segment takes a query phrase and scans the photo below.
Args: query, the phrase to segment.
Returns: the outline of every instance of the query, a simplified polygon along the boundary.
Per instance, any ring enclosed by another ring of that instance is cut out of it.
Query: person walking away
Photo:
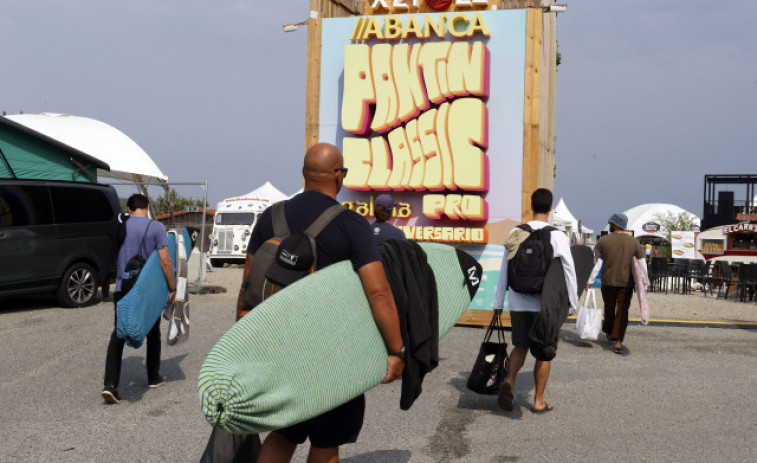
[[[116,329],[117,319],[116,304],[125,294],[121,289],[127,262],[134,256],[141,255],[146,260],[153,251],[157,249],[162,270],[170,291],[168,303],[173,302],[176,294],[176,288],[172,264],[167,246],[167,233],[163,224],[148,217],[150,205],[148,197],[141,194],[134,194],[126,201],[130,216],[125,223],[126,235],[118,251],[116,284],[113,296],[114,308],[114,329],[111,335],[107,351],[104,378],[104,388],[101,395],[108,404],[118,404],[122,400],[118,389],[120,378],[124,341],[118,337]],[[164,385],[164,378],[159,374],[161,349],[160,332],[160,317],[146,337],[146,364],[148,380],[148,388],[155,388]]]
[[[391,239],[406,240],[405,234],[399,229],[393,225],[387,222],[391,218],[395,204],[393,197],[388,194],[381,194],[376,199],[374,203],[374,215],[376,219],[371,226],[376,244],[380,244],[387,240]]]
[[[594,282],[598,267],[602,265],[601,292],[604,303],[604,316],[602,328],[607,337],[608,341],[614,343],[614,352],[621,355],[625,353],[623,343],[628,324],[628,311],[633,294],[634,282],[631,271],[632,259],[635,255],[641,265],[646,268],[645,251],[640,242],[625,232],[628,221],[627,215],[621,213],[617,213],[612,215],[608,221],[610,232],[601,238],[595,246],[595,255],[598,259],[588,283],[587,288]]]
[[[387,346],[387,375],[383,382],[391,382],[402,374],[404,366],[404,350],[396,305],[369,224],[363,217],[352,211],[343,211],[316,237],[316,271],[336,262],[349,259],[360,277],[375,320]],[[338,463],[340,445],[355,442],[362,427],[365,409],[365,398],[363,394],[347,403],[310,420],[270,433],[264,441],[259,457],[259,463],[289,462],[298,445],[309,439],[311,444],[308,463]],[[302,171],[305,181],[304,191],[286,201],[285,218],[292,234],[302,233],[324,210],[337,203],[336,197],[347,173],[340,150],[334,145],[323,143],[313,146],[306,152]],[[254,227],[249,243],[243,281],[247,281],[255,253],[264,242],[274,236],[271,208],[267,208]],[[241,288],[237,310],[243,309],[244,288]]]
[[[510,367],[506,378],[500,385],[498,402],[501,408],[507,411],[512,411],[514,407],[514,394],[518,372],[523,367],[530,348],[529,332],[541,309],[541,293],[524,293],[516,291],[510,286],[508,271],[510,265],[514,265],[514,260],[518,248],[529,236],[528,231],[523,230],[520,225],[512,230],[506,242],[506,255],[502,261],[493,308],[497,312],[503,311],[506,291],[508,295],[508,304],[512,326],[512,338],[513,350],[510,357]],[[575,267],[570,248],[570,242],[565,233],[551,227],[543,232],[549,231],[549,243],[552,255],[547,262],[558,257],[563,267],[571,309],[576,310],[578,300]],[[553,196],[550,190],[541,188],[534,191],[531,197],[531,205],[534,216],[527,224],[534,234],[547,227],[548,214],[552,209]],[[544,400],[544,394],[552,362],[537,360],[534,367],[535,393],[533,406],[529,409],[534,413],[543,413],[551,411],[554,407]]]

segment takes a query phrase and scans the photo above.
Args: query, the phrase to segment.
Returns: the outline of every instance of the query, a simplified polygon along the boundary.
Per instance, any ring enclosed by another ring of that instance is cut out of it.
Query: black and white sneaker
[[[148,381],[148,388],[157,388],[163,386],[165,383],[164,378],[161,376],[157,376],[159,377],[149,380]]]
[[[108,385],[106,385],[101,394],[106,403],[111,404],[120,404],[122,399],[116,387]]]

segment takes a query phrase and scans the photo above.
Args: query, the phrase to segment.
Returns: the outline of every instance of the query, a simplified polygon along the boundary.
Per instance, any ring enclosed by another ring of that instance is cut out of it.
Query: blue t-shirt
[[[167,233],[164,225],[160,222],[144,217],[139,217],[131,216],[126,222],[126,235],[124,242],[119,250],[117,262],[117,274],[115,291],[120,291],[121,287],[121,282],[126,264],[135,255],[140,254],[147,259],[152,252],[167,246]]]
[[[316,271],[340,261],[350,260],[355,270],[369,263],[381,260],[368,223],[363,217],[352,211],[345,211],[337,216],[316,238],[316,250],[317,254]],[[288,200],[285,207],[285,215],[291,234],[302,233],[325,209],[339,202],[324,194],[313,191],[305,191]],[[254,254],[264,242],[274,236],[270,206],[261,215],[252,232],[247,253]]]
[[[380,244],[387,240],[391,239],[406,240],[405,234],[399,229],[393,225],[386,222],[374,222],[371,226],[376,244]]]

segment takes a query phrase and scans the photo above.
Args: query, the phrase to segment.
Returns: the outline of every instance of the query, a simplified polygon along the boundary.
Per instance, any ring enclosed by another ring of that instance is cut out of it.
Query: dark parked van
[[[1,180],[0,182],[0,297],[45,292],[56,294],[61,304],[68,307],[79,307],[94,303],[98,288],[115,277],[115,255],[113,244],[118,214],[122,210],[114,187],[93,183],[32,180]]]

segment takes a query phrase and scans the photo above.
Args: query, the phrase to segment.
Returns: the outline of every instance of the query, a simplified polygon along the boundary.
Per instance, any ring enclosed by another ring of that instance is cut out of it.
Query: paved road
[[[572,324],[566,326],[547,390],[547,400],[556,406],[554,412],[538,416],[527,411],[533,393],[532,360],[527,362],[516,389],[516,410],[510,414],[498,410],[494,396],[477,396],[464,388],[483,333],[482,329],[456,327],[441,341],[441,365],[425,379],[424,392],[409,412],[399,410],[399,382],[369,391],[366,422],[358,443],[343,448],[343,461],[348,463],[505,462],[621,461],[648,462],[757,462],[757,401],[754,396],[757,379],[757,330],[630,326],[627,343],[631,354],[623,358],[612,353],[608,344],[578,341]],[[192,303],[192,332],[188,343],[178,347],[164,347],[162,371],[168,382],[163,388],[147,390],[144,366],[144,350],[125,349],[121,390],[126,402],[115,407],[103,404],[100,394],[106,346],[112,324],[111,303],[79,309],[54,308],[49,301],[0,301],[0,315],[0,462],[198,462],[211,430],[199,411],[195,381],[206,352],[233,322],[232,295],[195,296]],[[294,462],[305,462],[306,447],[296,453]]]

